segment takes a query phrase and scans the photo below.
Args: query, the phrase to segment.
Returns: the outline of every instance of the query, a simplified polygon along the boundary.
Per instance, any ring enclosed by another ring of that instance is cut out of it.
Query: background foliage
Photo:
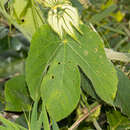
[[[75,97],[75,101],[65,105],[69,107],[74,104],[76,106],[79,99],[79,104],[73,112],[66,118],[58,122],[60,129],[66,129],[74,127],[74,122],[78,121],[77,129],[81,130],[88,129],[109,129],[111,130],[130,129],[130,118],[129,120],[130,112],[130,94],[129,96],[130,88],[130,30],[130,2],[125,0],[71,0],[73,6],[77,8],[81,19],[87,26],[91,21],[91,28],[95,28],[102,38],[104,42],[104,47],[107,48],[105,52],[116,68],[119,82],[116,97],[113,103],[110,99],[108,99],[107,93],[101,90],[98,92],[95,86],[98,86],[97,81],[93,87],[91,80],[90,82],[91,73],[85,72],[83,67],[88,65],[87,64],[83,65],[81,59],[79,58],[74,59],[74,62],[80,62],[80,67],[78,71],[74,64],[66,62],[70,68],[75,68],[77,74],[75,75],[76,79],[79,77],[79,70],[81,72],[81,84],[83,92],[80,101],[79,98],[80,91],[78,87],[71,92],[76,91],[77,95],[70,95],[66,92],[70,96],[68,100]],[[35,99],[35,92],[40,90],[34,91],[30,97],[27,85],[24,79],[25,71],[25,60],[28,55],[32,34],[37,30],[39,30],[34,38],[31,53],[30,51],[32,57],[37,59],[36,50],[41,48],[42,44],[35,46],[36,42],[39,42],[46,37],[47,41],[56,41],[61,42],[57,36],[52,31],[47,33],[52,36],[50,38],[46,36],[47,34],[42,34],[42,31],[37,28],[44,23],[47,23],[47,14],[48,10],[37,3],[30,0],[20,0],[20,4],[18,0],[12,1],[2,0],[0,8],[0,92],[0,112],[1,110],[0,120],[7,126],[5,128],[1,125],[0,129],[11,129],[22,129],[29,128],[32,130],[37,126],[33,126],[36,124],[39,129],[43,121],[45,130],[48,130],[49,125],[47,119],[45,104],[38,104],[37,99],[34,104],[31,98]],[[48,71],[50,75],[59,71],[57,66],[54,65],[58,62],[62,63],[64,59],[61,59],[63,48],[61,47],[55,61],[55,59],[52,63],[53,68]],[[98,61],[94,63],[94,67],[100,69],[105,68],[107,75],[106,77],[110,83],[116,83],[116,79],[113,79],[113,75],[109,75],[108,66],[106,69],[102,64],[98,64]],[[57,114],[50,110],[52,107],[49,101],[54,102],[58,99],[52,98],[46,100],[48,107],[47,107],[51,112],[52,115],[56,114],[57,120],[65,115],[57,109]],[[75,43],[68,37],[68,41],[75,47],[76,51],[84,52],[84,47],[78,50]],[[59,129],[55,121],[51,121],[53,129]],[[52,53],[56,43],[48,42],[52,51]],[[34,66],[28,66],[34,70],[36,66],[40,69],[40,64],[34,63]],[[100,41],[94,32],[92,32],[93,38],[95,40]],[[88,110],[91,113],[81,122],[81,117],[85,117]],[[46,91],[50,92],[51,89],[46,90],[46,88],[42,87],[43,94]],[[3,4],[9,16],[3,12]],[[94,60],[99,56],[95,54],[92,58]],[[65,74],[73,77],[72,73],[69,72]],[[46,75],[46,79],[51,85],[51,82]],[[105,55],[103,49],[101,51],[101,55]],[[43,65],[42,57],[40,58],[41,65]],[[8,121],[10,120],[16,123],[15,125]],[[102,78],[98,76],[99,80],[103,82]],[[114,103],[115,107],[108,105]],[[60,79],[55,79],[56,84]],[[65,113],[70,113],[69,108]],[[30,56],[29,62],[33,62]],[[37,79],[36,75],[34,75],[33,79]],[[29,78],[32,78],[32,74],[30,74]],[[32,85],[34,85],[35,80],[33,80]],[[102,101],[99,97],[101,93]],[[17,115],[17,120],[13,117]],[[47,59],[49,56],[48,51],[47,53]],[[47,84],[43,81],[44,86]],[[46,48],[42,51],[46,52]],[[103,59],[103,63],[107,63]],[[80,81],[76,81],[78,85]],[[13,85],[13,89],[9,88]],[[65,102],[64,98],[61,102]],[[86,39],[89,38],[86,34]],[[63,69],[62,64],[60,69]],[[84,75],[88,73],[87,77]],[[5,120],[6,117],[9,120]],[[51,49],[49,53],[51,54]],[[45,30],[49,31],[49,29]],[[87,52],[91,50],[87,50]],[[81,69],[83,69],[83,73]],[[70,80],[69,84],[71,84]]]

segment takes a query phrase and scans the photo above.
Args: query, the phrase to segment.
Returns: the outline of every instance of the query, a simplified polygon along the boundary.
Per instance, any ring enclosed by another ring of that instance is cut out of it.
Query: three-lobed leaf
[[[93,31],[85,25],[81,25],[81,30],[84,34],[82,35],[76,32],[78,42],[74,40],[68,36],[62,41],[51,29],[48,25],[43,25],[35,35],[33,36],[30,50],[26,65],[26,78],[31,96],[35,100],[40,97],[41,92],[42,99],[45,103],[48,112],[51,118],[58,121],[64,118],[70,114],[75,108],[78,103],[80,96],[80,77],[79,73],[78,66],[81,68],[91,81],[98,96],[102,99],[108,103],[113,104],[117,89],[117,83],[118,81],[116,72],[111,62],[107,58],[105,54],[102,41],[96,32]]]

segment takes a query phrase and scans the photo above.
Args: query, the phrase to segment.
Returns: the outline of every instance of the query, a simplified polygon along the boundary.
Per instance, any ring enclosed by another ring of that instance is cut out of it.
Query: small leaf
[[[38,14],[37,13],[37,12],[34,6],[33,5],[31,0],[15,0],[13,4],[13,8],[12,11],[13,9],[12,15],[20,26],[27,31],[28,35],[30,36],[34,35],[33,34],[38,28],[39,27],[43,24],[41,18],[40,16],[39,18],[39,15],[40,13],[41,16],[41,12],[39,9],[38,12],[39,10],[39,14]]]
[[[28,94],[27,88],[25,82],[24,76],[20,75],[20,76],[15,77],[6,82],[5,91],[5,96],[6,106],[5,110],[12,111],[24,111],[29,110],[31,106],[30,105],[31,101]]]

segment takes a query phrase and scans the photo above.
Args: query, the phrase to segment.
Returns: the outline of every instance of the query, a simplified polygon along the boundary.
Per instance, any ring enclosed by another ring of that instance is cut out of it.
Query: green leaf
[[[28,119],[26,118],[26,114],[24,113],[20,115],[15,121],[15,123],[16,123],[26,128],[28,128]]]
[[[41,18],[40,19],[39,15],[41,12],[40,10],[38,15],[36,9],[37,8],[35,8],[32,0],[19,0],[21,1],[15,0],[15,2],[13,4],[13,13],[12,11],[13,16],[19,25],[25,30],[26,30],[29,36],[33,36],[31,35],[43,24]]]
[[[56,34],[51,30],[51,28],[46,25],[44,25],[36,32],[32,39],[31,47],[30,48],[29,55],[26,62],[26,80],[29,88],[30,94],[33,99],[33,100],[37,100],[38,97],[40,97],[40,90],[41,82],[45,73],[46,70],[50,62],[55,55],[56,51],[59,46],[60,40]]]
[[[81,31],[84,32],[84,35],[80,35],[77,31],[77,37],[79,42],[73,40],[71,37],[67,36],[66,39],[62,40],[54,33],[48,25],[43,25],[39,30],[33,37],[29,54],[26,65],[26,78],[31,96],[35,100],[40,97],[41,92],[42,100],[45,101],[45,104],[48,112],[51,118],[58,121],[64,118],[70,114],[74,110],[78,103],[80,96],[80,76],[78,66],[82,67],[81,68],[91,81],[98,96],[102,99],[108,103],[112,104],[116,94],[117,86],[117,77],[116,72],[112,64],[106,57],[104,50],[102,41],[96,32],[94,32],[85,25],[81,25]],[[41,87],[41,91],[40,90]]]
[[[41,92],[42,95],[50,115],[53,119],[59,120],[62,119],[68,115],[73,111],[77,104],[80,96],[80,76],[78,70],[78,68],[68,61],[69,55],[64,51],[67,51],[67,44],[64,48],[64,44],[54,32],[46,25],[44,25],[35,35],[32,40],[31,49],[29,53],[29,56],[27,60],[26,69],[26,75],[27,81],[32,98],[35,100],[40,96],[40,88],[42,80],[43,80]],[[43,78],[45,70],[53,58],[56,54],[56,52],[58,52],[56,57],[51,64],[49,70],[48,74]],[[74,79],[72,80],[67,76],[69,75]],[[51,79],[53,76],[54,73],[54,80]],[[52,77],[49,77],[50,74]],[[64,104],[61,103],[64,102]],[[65,87],[68,86],[67,88]]]
[[[50,65],[49,70],[47,74],[43,79],[42,85],[41,92],[42,97],[45,102],[47,109],[51,118],[57,121],[58,121],[64,118],[70,114],[75,108],[76,107],[80,97],[80,74],[78,69],[76,65],[75,65],[70,61],[70,57],[68,51],[67,44],[63,45],[65,44],[61,43],[61,46],[57,53],[56,57]]]
[[[0,115],[0,121],[5,125],[7,130],[27,130],[27,129],[15,123],[8,120]]]
[[[97,95],[91,82],[81,71],[81,85],[84,91],[89,95],[95,99],[99,100],[97,99],[99,99]]]
[[[116,95],[118,79],[117,78],[116,70],[115,70],[113,65],[107,58],[105,54],[104,49],[103,43],[101,39],[98,34],[86,26],[82,24],[81,29],[81,30],[84,34],[85,35],[81,35],[77,34],[78,39],[80,43],[80,44],[69,38],[67,39],[68,41],[67,46],[68,44],[69,52],[71,52],[70,56],[72,61],[76,63],[80,66],[83,71],[91,81],[98,96],[102,99],[108,103],[113,104],[114,99]]]
[[[126,129],[129,128],[130,124],[130,120],[126,117],[122,115],[119,111],[111,111],[113,112],[109,112],[105,113],[107,114],[107,119],[110,126],[109,127],[110,130],[122,130],[120,128],[124,127],[122,128]]]
[[[114,105],[121,108],[122,112],[126,114],[130,117],[130,81],[127,76],[125,76],[123,72],[122,72],[118,69],[117,68],[117,72],[119,80],[117,93],[114,104],[116,104]]]
[[[27,88],[25,82],[24,76],[20,75],[20,76],[15,77],[6,82],[5,91],[5,96],[6,106],[5,110],[12,111],[17,111],[17,112],[29,110],[31,106],[30,105],[31,102],[29,101],[31,101],[28,94]]]

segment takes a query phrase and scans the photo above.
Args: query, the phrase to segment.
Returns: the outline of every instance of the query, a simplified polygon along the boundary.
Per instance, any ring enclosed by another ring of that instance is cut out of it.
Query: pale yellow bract
[[[73,28],[74,27],[79,31],[80,31],[79,27],[79,23],[80,21],[77,9],[73,7],[72,6],[69,0],[39,0],[42,1],[42,2],[45,7],[49,7],[50,9],[48,13],[48,22],[52,29],[59,35],[62,40],[64,33],[65,32],[71,36],[72,38],[76,39],[76,38]]]

